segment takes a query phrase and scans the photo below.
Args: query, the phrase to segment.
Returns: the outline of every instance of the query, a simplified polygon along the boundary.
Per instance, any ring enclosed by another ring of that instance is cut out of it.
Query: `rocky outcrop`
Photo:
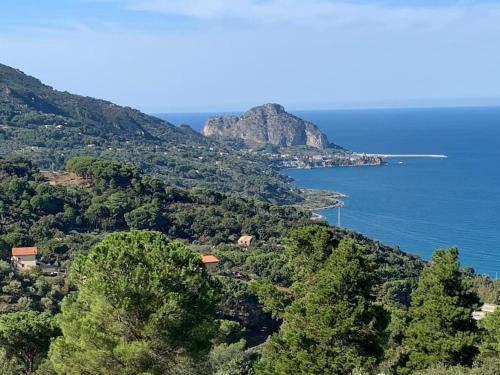
[[[278,104],[270,104],[272,103],[252,108],[241,116],[214,116],[209,118],[206,122],[203,130],[203,134],[208,137],[215,137],[238,139],[242,139],[250,143],[266,144],[270,144],[282,147],[287,147],[299,145],[306,145],[320,149],[324,149],[330,147],[327,137],[320,130],[315,124],[306,121],[285,111],[284,107]]]

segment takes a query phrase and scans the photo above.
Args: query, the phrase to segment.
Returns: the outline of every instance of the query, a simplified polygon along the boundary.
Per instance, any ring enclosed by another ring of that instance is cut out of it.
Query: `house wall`
[[[238,243],[239,245],[244,246],[250,246],[252,241],[252,239],[248,240],[246,239],[244,240],[239,240]]]
[[[19,268],[29,268],[36,267],[36,255],[24,255],[20,256],[13,256],[12,258],[15,265]]]
[[[205,268],[206,266],[207,271],[211,271],[216,267],[218,263],[205,263]]]

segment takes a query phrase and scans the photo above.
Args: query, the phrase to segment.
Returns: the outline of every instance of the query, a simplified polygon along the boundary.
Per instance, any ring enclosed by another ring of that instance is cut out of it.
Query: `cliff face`
[[[283,106],[276,104],[267,104],[250,109],[240,117],[236,116],[218,116],[210,117],[206,122],[203,130],[203,134],[209,137],[216,136],[224,138],[235,138],[255,143],[276,145],[282,147],[287,147],[297,145],[306,145],[322,149],[329,148],[329,143],[327,137],[323,134],[317,126],[286,112]]]

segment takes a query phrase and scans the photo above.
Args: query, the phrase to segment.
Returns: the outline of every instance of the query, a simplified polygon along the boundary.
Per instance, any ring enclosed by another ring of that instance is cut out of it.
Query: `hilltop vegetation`
[[[288,236],[291,230],[312,224],[309,212],[290,206],[278,206],[264,202],[206,190],[196,189],[189,191],[167,186],[159,179],[145,175],[135,167],[89,157],[77,157],[68,161],[67,170],[80,177],[83,186],[52,185],[29,161],[21,159],[0,160],[0,242],[4,251],[2,256],[7,260],[9,247],[35,245],[39,248],[42,261],[67,263],[77,254],[85,253],[104,233],[134,229],[147,230],[157,230],[170,236],[201,247],[221,245],[221,255],[223,260],[233,252],[229,245],[234,244],[240,235],[246,233],[254,237],[256,246],[279,247]],[[335,244],[343,237],[348,236],[367,247],[379,263],[384,265],[385,279],[398,277],[416,277],[423,263],[420,259],[348,231],[331,228],[330,241]],[[280,283],[287,286],[292,282],[289,275]],[[238,260],[232,259],[233,265],[238,265],[244,254],[240,253]],[[245,256],[253,254],[247,251]]]
[[[72,258],[71,253],[79,254],[87,250],[107,232],[141,229],[157,230],[176,238],[198,245],[233,244],[243,232],[253,235],[257,243],[279,244],[293,228],[298,228],[311,223],[309,212],[290,206],[278,206],[264,202],[202,189],[186,190],[170,187],[157,178],[145,175],[135,167],[89,157],[78,157],[68,161],[68,170],[78,176],[81,185],[53,185],[31,162],[22,159],[0,160],[0,240],[3,245],[5,260],[8,255],[8,249],[13,246],[36,245],[40,248],[41,260],[65,262]],[[421,261],[416,258],[351,233],[359,241],[369,244],[373,251],[394,258],[387,263],[395,263],[398,259],[409,264]],[[345,231],[337,230],[337,236],[348,235]],[[410,272],[411,267],[404,272]]]

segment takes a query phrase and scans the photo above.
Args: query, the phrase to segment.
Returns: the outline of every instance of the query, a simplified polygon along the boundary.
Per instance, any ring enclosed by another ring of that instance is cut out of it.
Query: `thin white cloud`
[[[20,32],[0,34],[0,55],[4,63],[18,67],[58,88],[102,98],[152,111],[236,109],[262,102],[273,101],[305,108],[349,106],[382,103],[423,103],[419,98],[436,101],[445,98],[500,98],[500,78],[497,74],[500,58],[497,42],[500,38],[500,6],[465,3],[439,7],[389,6],[369,4],[351,4],[325,0],[205,1],[79,0],[84,1],[113,1],[115,5],[92,20],[83,17],[67,18],[63,24],[46,21],[34,30],[34,24]],[[171,17],[159,17],[159,14],[189,16],[171,23]],[[133,8],[133,12],[122,19],[123,10]],[[108,11],[122,8],[113,18]],[[155,19],[151,27],[147,23],[149,18]],[[148,11],[156,14],[150,18]]]
[[[500,5],[489,5],[478,2],[459,2],[443,7],[405,5],[395,6],[387,6],[374,1],[370,3],[351,3],[346,1],[324,0],[125,0],[124,5],[131,10],[153,12],[190,17],[197,19],[239,19],[256,20],[264,22],[279,22],[338,25],[359,24],[365,23],[399,27],[429,27],[434,28],[464,19],[476,16],[491,18],[500,16]]]

